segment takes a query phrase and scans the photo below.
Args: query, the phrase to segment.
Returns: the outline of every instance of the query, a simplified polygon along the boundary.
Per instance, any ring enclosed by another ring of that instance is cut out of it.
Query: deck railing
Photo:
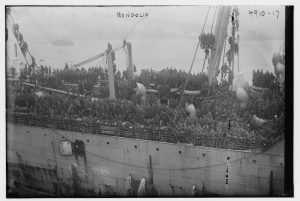
[[[248,140],[235,139],[231,138],[215,138],[197,133],[185,134],[187,133],[177,133],[169,131],[155,130],[150,129],[146,128],[142,129],[135,128],[129,129],[130,128],[125,128],[115,123],[107,121],[95,122],[90,122],[88,123],[75,120],[61,119],[51,119],[50,117],[42,116],[37,116],[33,114],[27,113],[7,113],[7,121],[11,123],[49,128],[53,128],[63,130],[85,133],[90,133],[98,135],[107,135],[139,139],[155,141],[159,141],[171,143],[181,143],[192,144],[196,146],[201,146],[237,150],[248,150],[254,152],[261,152],[269,146],[265,143]]]

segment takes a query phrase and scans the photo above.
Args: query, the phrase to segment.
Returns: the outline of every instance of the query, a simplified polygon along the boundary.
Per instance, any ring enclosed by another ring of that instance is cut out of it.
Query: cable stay
[[[79,63],[72,66],[72,67],[77,68],[83,65],[93,61],[102,57],[106,55],[107,54],[106,51],[105,52],[98,54]]]
[[[26,12],[25,12],[28,17],[33,24],[38,30],[46,39],[54,48],[58,53],[64,60],[67,63],[72,63],[72,61],[60,47],[56,45],[55,44],[52,37],[43,27],[33,16],[27,8],[25,8]]]
[[[215,10],[213,16],[213,18],[211,26],[210,33],[204,34],[206,33],[200,35],[201,45],[200,45],[203,50],[204,48],[205,55],[202,68],[201,73],[203,73],[206,62],[207,60],[208,62],[210,52],[209,49],[213,49],[214,47],[215,40],[214,36],[212,32],[214,25],[214,23],[216,15],[217,10],[217,6],[216,5]]]
[[[96,67],[101,67],[104,62],[103,56],[97,63],[95,66]]]
[[[120,49],[124,48],[125,45],[124,42],[132,33],[139,23],[140,23],[145,19],[142,19],[132,26],[126,34],[122,37],[121,38],[114,46],[115,48],[111,51],[116,51]],[[106,50],[105,52],[98,54],[81,62],[74,65],[71,67],[77,68],[88,63],[100,58],[104,56],[106,56]],[[99,61],[96,66],[101,62]]]
[[[7,19],[9,26],[10,24],[11,29],[14,30],[13,28],[12,22],[11,24],[10,20],[14,23],[13,24],[15,24],[12,15],[11,17],[11,13],[10,15],[9,13],[10,19],[8,18],[8,21]],[[21,51],[26,63],[27,63],[28,66],[31,66],[28,61],[24,52],[22,51]],[[19,43],[17,38],[16,38],[15,34],[12,34],[15,38],[20,49],[21,49],[21,47]],[[31,56],[29,49],[27,49],[27,51],[30,55]]]
[[[42,35],[44,33],[46,38],[50,39],[48,40],[54,47],[55,48],[59,51],[60,51],[64,58],[68,59],[72,64],[72,61],[63,50],[63,49],[59,47],[59,46],[55,44],[53,38],[41,24],[36,20],[35,19],[34,17],[26,7],[26,11],[29,13],[27,15],[30,17],[33,22],[33,23],[37,24],[37,29],[38,27],[40,31],[41,30]]]
[[[106,58],[104,57],[102,57],[96,65],[96,67],[103,67],[106,63]]]
[[[188,74],[186,81],[183,88],[181,92],[181,95],[179,103],[177,107],[174,119],[174,123],[175,125],[176,121],[178,115],[178,111],[183,99],[184,92],[186,88],[188,81],[190,77],[192,68],[198,51],[200,44],[201,40],[199,39],[197,44],[195,52],[193,58]],[[203,26],[202,29],[200,36],[202,35],[206,24],[207,20],[210,10],[211,7],[210,6],[207,12],[206,18]]]
[[[51,36],[41,25],[38,21],[34,19],[34,18],[27,8],[26,9],[27,13],[26,14],[33,24],[41,33],[46,39],[54,48],[58,53],[64,60],[67,63],[72,63],[71,59],[67,56],[63,50],[58,46],[56,46]]]
[[[130,35],[140,22],[141,22],[145,19],[142,19],[130,28],[129,30],[122,39],[121,39],[113,46],[118,46],[112,50],[113,52],[118,50],[124,48],[124,42],[129,35]],[[100,58],[101,58],[107,55],[107,51],[105,51],[103,52],[98,54],[83,61],[73,65],[70,67],[77,68],[88,63]],[[61,49],[60,49],[62,52],[61,56],[63,56],[63,58],[67,57]],[[100,60],[97,64],[96,67],[102,61]],[[48,40],[53,46],[54,46],[53,42],[52,42]],[[123,42],[123,44],[122,45],[119,43]],[[69,59],[71,62],[71,63],[73,62]],[[28,9],[27,11],[29,12]],[[63,54],[65,55],[62,55]]]
[[[94,56],[83,61],[72,66],[73,68],[77,68],[88,63],[100,58],[102,58],[102,57],[107,55],[107,50]],[[117,47],[112,50],[112,51],[116,51],[122,48],[122,45],[121,47]]]
[[[126,41],[130,35],[131,35],[138,25],[146,19],[147,18],[144,18],[134,24],[124,35],[114,46],[120,46],[123,41]]]

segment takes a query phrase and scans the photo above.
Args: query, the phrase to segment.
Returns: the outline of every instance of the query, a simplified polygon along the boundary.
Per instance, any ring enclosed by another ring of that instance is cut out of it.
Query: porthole
[[[183,153],[181,152],[183,151],[178,151],[179,154]]]
[[[227,160],[230,160],[230,157],[228,155]]]
[[[73,154],[72,145],[71,141],[67,140],[62,140],[64,141],[60,141],[59,144],[59,151],[62,156],[69,156]]]
[[[204,153],[201,155],[204,157],[207,155]]]
[[[134,148],[137,149],[137,145],[134,145]]]
[[[88,138],[87,142],[90,142]]]
[[[106,143],[109,144],[109,142]]]
[[[159,151],[159,148],[156,148],[156,151]]]

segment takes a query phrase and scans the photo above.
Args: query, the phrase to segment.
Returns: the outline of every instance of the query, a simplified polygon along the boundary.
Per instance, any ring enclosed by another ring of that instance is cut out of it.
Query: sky
[[[49,31],[54,38],[66,37],[75,40],[118,39],[123,36],[124,30],[127,31],[138,22],[144,19],[144,22],[140,23],[133,32],[131,37],[152,38],[190,38],[198,35],[203,24],[209,6],[146,6],[144,7],[27,7],[30,13],[41,23],[43,27]],[[270,39],[284,39],[284,7],[276,6],[239,6],[241,30],[244,34],[241,34],[241,39],[253,40]],[[30,25],[22,28],[26,33],[33,25],[27,16],[26,7],[15,7],[13,13],[20,25]],[[276,16],[252,17],[248,14],[250,10],[260,10],[272,12],[275,10],[279,10],[279,17],[277,20]],[[117,18],[117,12],[126,13],[130,12],[137,13],[148,13],[148,18]],[[211,6],[206,28],[208,31],[214,16],[215,7]],[[44,39],[40,38],[40,34],[31,32],[27,37],[31,41],[41,39],[42,42]]]
[[[64,67],[64,60],[47,41],[34,24],[29,16],[38,21],[54,40],[68,40],[74,42],[69,46],[59,46],[71,60],[76,63],[102,52],[106,49],[108,42],[117,47],[124,38],[133,43],[133,59],[139,70],[145,68],[153,68],[157,70],[168,67],[175,67],[188,71],[199,35],[202,29],[209,6],[147,6],[131,7],[125,7],[15,7],[11,9],[15,21],[19,24],[25,40],[29,45],[29,49],[38,59],[43,59],[44,64],[59,67]],[[284,32],[285,22],[283,6],[238,6],[240,27],[240,64],[244,67],[245,73],[249,73],[255,68],[261,68],[272,71],[271,61],[273,53],[279,50],[280,46],[284,44]],[[210,32],[216,7],[211,5],[204,32]],[[196,58],[195,67],[192,72],[199,72],[203,63],[204,55],[203,50]],[[117,55],[117,65],[121,70],[126,67],[124,52],[120,51]],[[147,12],[147,17],[119,18],[117,12],[124,13],[137,13],[143,16]],[[86,66],[100,64],[102,61],[95,61]],[[256,10],[260,13],[257,15],[248,13]],[[228,25],[228,35],[232,25]],[[261,16],[262,11],[265,12],[265,16]]]

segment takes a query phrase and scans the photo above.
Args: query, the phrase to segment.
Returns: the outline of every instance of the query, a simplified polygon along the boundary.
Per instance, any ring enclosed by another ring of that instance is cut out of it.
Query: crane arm
[[[107,49],[105,52],[101,53],[98,54],[79,63],[74,65],[72,66],[76,68],[77,68],[88,63],[100,58],[104,56],[107,56],[108,52]],[[114,48],[114,49],[111,50],[114,51],[121,49],[122,47],[123,49],[123,44],[122,46]]]
[[[83,65],[93,61],[102,57],[106,55],[107,52],[105,50],[105,52],[98,54],[94,56],[79,63],[74,65],[73,67],[77,68]]]

